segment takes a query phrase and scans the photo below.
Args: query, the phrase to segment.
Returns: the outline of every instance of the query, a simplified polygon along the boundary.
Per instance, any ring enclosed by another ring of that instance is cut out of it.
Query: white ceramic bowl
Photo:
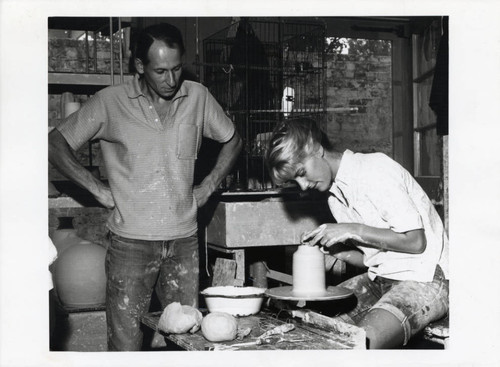
[[[259,312],[264,298],[266,289],[265,288],[249,287],[224,286],[208,287],[200,293],[204,295],[207,307],[210,312],[218,311],[219,312],[225,312],[235,316],[247,316],[255,314]]]

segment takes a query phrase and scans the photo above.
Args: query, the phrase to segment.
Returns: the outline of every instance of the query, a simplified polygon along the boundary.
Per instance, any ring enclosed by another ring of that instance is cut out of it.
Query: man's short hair
[[[296,177],[297,165],[302,162],[305,158],[318,151],[321,146],[329,151],[331,147],[326,136],[322,130],[318,127],[318,123],[314,119],[301,117],[289,119],[283,121],[277,125],[272,134],[268,148],[266,160],[271,177],[276,184],[281,184],[290,181]]]
[[[162,41],[169,47],[179,49],[182,56],[185,52],[185,49],[181,32],[177,27],[167,23],[162,23],[149,26],[140,32],[137,38],[135,47],[134,58],[140,59],[145,66],[151,61],[148,58],[148,52],[152,44],[155,40]]]

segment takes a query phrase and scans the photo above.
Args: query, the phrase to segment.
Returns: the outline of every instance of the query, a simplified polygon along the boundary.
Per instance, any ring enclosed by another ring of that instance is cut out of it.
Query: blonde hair
[[[321,147],[327,149],[331,149],[325,135],[319,128],[317,122],[309,118],[296,118],[282,121],[275,129],[270,140],[266,159],[271,178],[277,185],[291,180],[296,177],[297,166],[306,158],[316,152]]]

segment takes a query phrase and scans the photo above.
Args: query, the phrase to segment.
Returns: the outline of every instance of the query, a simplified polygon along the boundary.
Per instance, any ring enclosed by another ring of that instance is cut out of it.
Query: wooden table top
[[[237,318],[239,327],[246,328],[251,328],[251,333],[241,340],[235,340],[227,342],[214,343],[206,340],[200,330],[193,334],[189,333],[181,334],[167,334],[157,329],[158,322],[162,312],[149,313],[144,316],[142,322],[148,327],[160,333],[167,339],[184,349],[188,351],[233,350],[317,350],[340,349],[352,349],[357,347],[349,337],[349,335],[333,331],[329,331],[303,323],[294,319],[280,320],[276,315],[266,311],[261,311],[258,315]],[[257,345],[255,344],[232,346],[236,344],[249,343],[256,341],[263,333],[286,323],[293,323],[296,328],[282,335],[276,335],[268,339],[269,343]]]

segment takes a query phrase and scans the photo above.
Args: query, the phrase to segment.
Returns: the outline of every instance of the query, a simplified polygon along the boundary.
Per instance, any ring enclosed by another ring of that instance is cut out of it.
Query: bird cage
[[[203,40],[203,49],[204,53],[203,70],[204,83],[234,122],[236,127],[244,142],[244,148],[232,174],[225,181],[223,189],[230,191],[259,192],[276,190],[270,179],[265,163],[265,153],[271,133],[276,125],[285,119],[298,115],[312,117],[320,124],[324,124],[325,80],[324,52],[325,48],[325,26],[321,23],[308,23],[287,21],[281,18],[274,20],[251,20],[244,18]]]

